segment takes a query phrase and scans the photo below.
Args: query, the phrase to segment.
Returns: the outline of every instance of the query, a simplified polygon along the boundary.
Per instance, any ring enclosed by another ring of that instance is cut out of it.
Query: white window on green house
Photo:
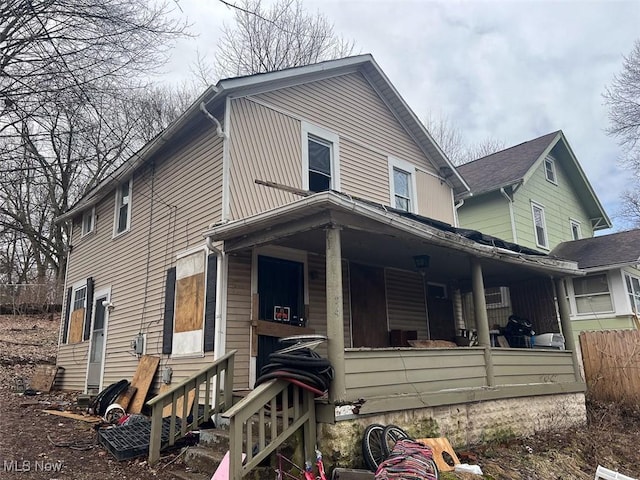
[[[547,232],[544,208],[540,205],[532,202],[532,213],[535,232],[536,242],[537,246],[543,248],[548,249],[548,243]]]
[[[116,194],[115,224],[114,227],[114,237],[124,232],[129,230],[131,221],[131,201],[132,179],[123,183],[118,188]]]
[[[625,274],[625,281],[628,295],[632,311],[636,314],[640,311],[640,281],[637,277]]]
[[[83,212],[82,221],[82,236],[86,235],[94,231],[95,225],[95,208],[91,208]]]
[[[589,314],[608,313],[613,311],[613,306],[607,276],[606,274],[597,274],[573,279],[573,287],[577,314]]]
[[[555,163],[553,159],[549,157],[547,157],[544,162],[545,166],[545,171],[546,179],[550,182],[554,184],[557,184],[557,179],[555,167]]]
[[[408,162],[399,159],[389,158],[389,176],[390,198],[390,205],[394,208],[409,212],[417,212],[415,196],[416,188],[415,167]]]
[[[577,240],[581,238],[582,238],[581,229],[581,223],[575,220],[570,220],[570,225],[572,237],[572,240]]]

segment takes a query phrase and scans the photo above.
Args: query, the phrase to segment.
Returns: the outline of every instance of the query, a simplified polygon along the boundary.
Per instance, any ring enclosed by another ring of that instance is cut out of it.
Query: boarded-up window
[[[68,343],[77,343],[83,340],[87,289],[85,285],[81,287],[73,290],[72,311],[71,309],[69,324]]]
[[[203,352],[203,332],[205,297],[205,267],[206,259],[204,251],[181,257],[176,263],[176,280],[173,347],[172,354],[191,354]]]

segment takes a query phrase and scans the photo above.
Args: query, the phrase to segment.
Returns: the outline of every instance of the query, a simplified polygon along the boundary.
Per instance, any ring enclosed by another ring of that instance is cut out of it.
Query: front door
[[[303,326],[304,308],[304,263],[259,255],[258,260],[258,280],[259,320],[282,323],[297,326]],[[257,376],[260,376],[261,369],[267,363],[269,354],[281,347],[277,337],[260,335],[258,339]]]
[[[105,327],[107,311],[103,303],[108,301],[108,296],[98,296],[95,302],[94,309],[94,316],[89,354],[87,380],[87,390],[90,391],[94,390],[99,391],[101,388],[101,378],[105,344]]]
[[[389,346],[389,337],[387,319],[387,312],[384,270],[379,267],[366,266],[350,263],[349,270],[351,304],[352,338],[353,347],[384,347]]]

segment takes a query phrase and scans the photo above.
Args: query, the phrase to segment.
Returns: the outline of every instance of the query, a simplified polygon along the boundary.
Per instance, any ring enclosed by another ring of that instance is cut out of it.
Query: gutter
[[[212,225],[202,235],[218,240],[225,240],[247,234],[247,228],[259,229],[262,225],[266,226],[271,224],[275,218],[287,214],[301,214],[308,215],[309,208],[319,208],[326,209],[332,206],[340,208],[345,211],[352,212],[374,221],[396,228],[410,234],[427,240],[436,245],[451,249],[454,243],[460,250],[478,257],[498,259],[505,262],[546,271],[579,276],[585,274],[577,268],[577,263],[570,261],[533,257],[497,247],[482,245],[456,234],[437,230],[423,224],[401,217],[391,216],[374,208],[343,198],[332,192],[322,192],[283,206],[242,219],[225,224]]]

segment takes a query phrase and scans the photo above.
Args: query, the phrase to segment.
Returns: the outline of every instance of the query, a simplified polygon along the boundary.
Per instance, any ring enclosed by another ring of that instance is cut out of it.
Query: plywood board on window
[[[37,365],[34,375],[30,382],[30,387],[34,390],[43,392],[48,393],[51,389],[55,380],[55,377],[58,371],[58,367],[55,365]]]
[[[177,280],[176,289],[175,327],[174,332],[186,332],[196,330],[201,330],[203,326],[205,277],[204,272],[186,277]]]
[[[81,308],[82,309],[77,309],[72,312],[71,315],[69,327],[69,332],[68,343],[77,343],[83,340],[84,325],[85,309]]]
[[[145,402],[146,396],[153,380],[161,358],[148,355],[142,355],[130,386],[136,388],[137,390],[129,404],[128,413],[140,413]]]

